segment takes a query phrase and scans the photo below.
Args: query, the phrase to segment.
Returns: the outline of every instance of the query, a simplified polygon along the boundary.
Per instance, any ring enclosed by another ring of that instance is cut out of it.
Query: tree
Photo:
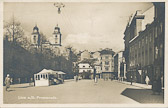
[[[4,37],[9,41],[11,41],[15,43],[15,42],[19,42],[18,43],[22,41],[22,37],[24,36],[24,31],[22,27],[20,22],[15,20],[14,17],[13,17],[11,21],[8,22],[4,21]]]
[[[41,41],[42,43],[47,42],[47,39],[45,35],[41,32],[40,33]]]

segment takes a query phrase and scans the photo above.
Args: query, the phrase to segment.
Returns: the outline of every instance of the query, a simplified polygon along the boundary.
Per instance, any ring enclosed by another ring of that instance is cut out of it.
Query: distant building
[[[100,64],[101,66],[101,70],[102,74],[101,72],[101,78],[103,78],[106,79],[104,78],[109,79],[113,77],[117,75],[116,74],[114,71],[114,56],[115,52],[110,49],[105,49],[101,51],[100,50],[101,60]]]
[[[126,79],[126,68],[125,59],[123,55],[123,51],[119,51],[119,52],[115,54],[114,61],[115,67],[115,71],[117,74],[118,78]]]
[[[90,64],[86,62],[81,62],[79,63],[78,64],[79,71],[78,75],[84,79],[93,79],[93,74],[94,70],[92,66]]]
[[[96,73],[96,75],[99,77],[97,78],[101,78],[102,71],[101,70],[101,63],[100,65],[101,61],[101,55],[99,51],[97,51],[93,53],[92,56],[95,61],[94,62],[94,66]]]
[[[61,45],[61,36],[62,36],[59,26],[58,28],[58,24],[54,29],[53,35],[48,42],[48,39],[46,42],[42,42],[42,41],[39,31],[39,27],[38,29],[37,25],[33,28],[33,32],[31,38],[31,42],[32,50],[35,51],[36,51],[44,53],[52,54],[56,56],[63,56],[67,58],[65,59],[69,59],[69,53],[70,53],[69,49],[68,49]]]
[[[82,61],[86,59],[90,59],[91,57],[90,51],[89,53],[88,50],[86,50],[80,53],[80,61]]]

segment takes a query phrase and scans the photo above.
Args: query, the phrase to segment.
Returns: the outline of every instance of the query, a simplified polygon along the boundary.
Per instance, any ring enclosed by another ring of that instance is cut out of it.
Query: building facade
[[[114,62],[115,66],[115,71],[117,74],[118,79],[122,79],[120,80],[126,79],[126,68],[125,59],[123,55],[123,51],[119,51],[119,52],[115,54],[114,60],[115,64]]]
[[[154,3],[155,9],[155,17],[154,21],[155,29],[154,46],[154,78],[158,77],[163,78],[162,83],[163,85],[162,85],[164,88],[164,83],[163,84],[164,79],[164,57],[165,53],[164,55],[165,51],[164,52],[165,48],[165,3],[163,2],[161,3]]]
[[[132,75],[134,81],[136,82],[145,83],[145,79],[147,75],[148,76],[150,80],[150,82],[151,84],[153,80],[156,75],[158,75],[163,76],[164,62],[164,14],[164,7],[162,3],[153,3],[154,4],[149,11],[154,13],[151,19],[152,20],[144,21],[145,19],[145,14],[143,14],[142,13],[141,18],[143,17],[143,19],[139,24],[137,23],[135,23],[137,19],[139,17],[137,12],[127,26],[124,35],[125,33],[124,41],[125,39],[125,48],[124,55],[126,59],[127,69],[127,78],[129,82]],[[137,28],[141,26],[145,25],[145,28]],[[142,24],[141,22],[147,22],[145,23],[147,24]],[[145,12],[148,13],[150,12]]]
[[[101,60],[100,64],[101,66],[101,78],[106,79],[110,79],[114,77],[115,75],[116,77],[116,73],[114,71],[114,56],[115,52],[110,49],[105,49],[101,51],[100,50]]]
[[[89,63],[85,62],[81,62],[79,63],[78,64],[78,69],[79,67],[78,71],[79,70],[78,76],[81,77],[83,78],[81,79],[93,79],[93,75],[94,69]]]
[[[95,61],[94,62],[94,66],[96,73],[97,78],[101,78],[102,71],[101,68],[101,63],[100,65],[101,61],[101,55],[99,51],[97,51],[93,53],[92,56]]]

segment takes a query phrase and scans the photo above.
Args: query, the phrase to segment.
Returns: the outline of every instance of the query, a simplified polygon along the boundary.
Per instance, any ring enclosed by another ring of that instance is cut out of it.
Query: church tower
[[[37,24],[33,29],[32,35],[31,38],[31,42],[32,46],[34,46],[38,48],[40,45],[40,37],[39,30],[37,26]]]
[[[58,24],[54,29],[53,38],[54,36],[54,45],[62,46],[61,45],[61,35],[62,35],[60,31],[60,27],[59,29]]]

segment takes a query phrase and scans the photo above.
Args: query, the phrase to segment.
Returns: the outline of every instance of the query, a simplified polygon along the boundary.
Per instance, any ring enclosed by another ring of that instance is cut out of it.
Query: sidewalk
[[[132,85],[133,86],[140,87],[146,89],[152,89],[152,85],[150,85],[138,83],[133,82]],[[114,80],[120,83],[131,85],[131,82],[123,81]]]

